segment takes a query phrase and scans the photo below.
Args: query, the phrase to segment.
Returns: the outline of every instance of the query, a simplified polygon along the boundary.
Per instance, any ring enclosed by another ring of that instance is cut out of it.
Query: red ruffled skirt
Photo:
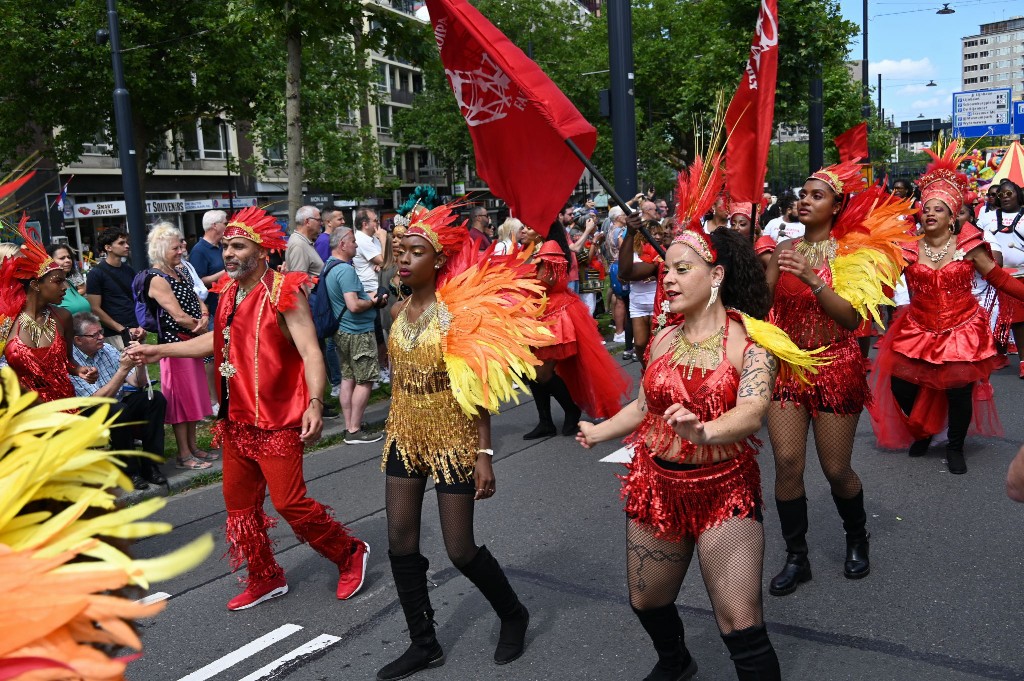
[[[628,473],[620,478],[623,482],[621,496],[626,501],[625,512],[630,519],[648,527],[658,539],[678,541],[687,538],[695,540],[704,532],[734,517],[753,517],[762,504],[760,470],[752,453],[746,453],[727,461],[687,470],[668,470],[658,465],[647,452],[637,451],[631,463],[627,465]]]
[[[1004,434],[993,398],[993,389],[988,380],[992,372],[1006,365],[1006,358],[996,351],[986,312],[981,309],[953,328],[940,332],[927,329],[914,319],[912,306],[898,313],[892,323],[890,330],[879,343],[879,353],[872,370],[869,384],[876,400],[869,408],[879,448],[904,449],[914,441],[944,431],[948,417],[948,406],[945,390],[974,383],[971,434],[998,436]],[[897,404],[891,390],[891,381],[894,376],[919,386],[919,392],[911,414],[908,418]]]
[[[631,397],[632,381],[606,350],[596,324],[585,304],[573,293],[552,292],[549,307],[552,311],[544,319],[547,327],[559,341],[556,345],[534,349],[536,357],[542,361],[555,360],[555,372],[565,381],[574,402],[592,418],[609,418],[618,412],[624,403]]]

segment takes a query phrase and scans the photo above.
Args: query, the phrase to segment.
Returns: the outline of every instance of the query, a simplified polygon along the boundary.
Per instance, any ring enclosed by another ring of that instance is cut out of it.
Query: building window
[[[979,70],[977,65],[968,65],[963,68],[964,72],[971,72]]]
[[[982,83],[990,81],[989,80],[989,76],[983,76],[979,77],[979,82],[983,82]]]
[[[378,133],[383,134],[390,134],[392,122],[391,117],[391,107],[387,105],[381,104],[377,106],[377,123]]]
[[[963,80],[964,84],[973,84],[978,82],[978,78],[974,77],[970,78],[967,78]]]
[[[992,65],[988,63],[984,63],[979,65],[980,70],[988,70],[991,66]]]
[[[973,59],[977,58],[978,54],[976,52],[972,53],[968,53],[963,56],[965,60],[969,59]]]

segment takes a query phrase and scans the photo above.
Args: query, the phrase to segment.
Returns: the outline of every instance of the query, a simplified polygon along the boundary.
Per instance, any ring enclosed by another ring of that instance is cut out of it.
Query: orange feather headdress
[[[267,250],[284,250],[287,246],[287,241],[276,219],[261,208],[251,206],[236,213],[228,224],[224,235],[225,239],[240,237],[248,239]]]

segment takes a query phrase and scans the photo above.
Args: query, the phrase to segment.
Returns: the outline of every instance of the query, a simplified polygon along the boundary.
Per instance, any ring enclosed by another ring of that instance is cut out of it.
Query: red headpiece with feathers
[[[462,200],[442,205],[411,217],[412,221],[407,230],[405,236],[417,236],[427,240],[432,246],[435,252],[446,256],[446,262],[439,272],[437,280],[438,285],[462,272],[476,261],[479,255],[474,248],[474,243],[470,240],[465,220],[458,221],[458,215],[454,210],[465,204]]]
[[[717,255],[701,223],[701,218],[711,209],[722,192],[724,181],[720,152],[711,155],[706,163],[699,155],[695,156],[693,163],[678,175],[676,220],[678,232],[672,243],[681,243],[690,247],[703,259],[710,264],[715,262]]]
[[[18,226],[18,230],[24,241],[21,247],[21,257],[10,258],[5,262],[5,266],[13,267],[13,278],[23,281],[27,281],[40,278],[52,271],[63,269],[49,255],[41,244],[33,239],[26,226],[28,218],[28,214],[23,214]]]
[[[921,199],[922,205],[933,199],[941,200],[956,217],[964,202],[964,198],[969,186],[968,180],[965,174],[958,171],[958,167],[969,155],[963,153],[962,140],[954,139],[940,156],[931,149],[924,150],[932,157],[933,162],[927,166],[925,174],[919,179],[918,184],[921,190]]]
[[[253,206],[244,209],[235,214],[228,224],[224,234],[225,239],[240,237],[248,239],[267,250],[284,250],[287,246],[287,241],[276,219],[261,208]]]
[[[840,163],[827,166],[815,172],[808,178],[824,182],[838,195],[842,195],[859,192],[866,188],[867,184],[861,172],[861,165],[855,161],[846,161]]]

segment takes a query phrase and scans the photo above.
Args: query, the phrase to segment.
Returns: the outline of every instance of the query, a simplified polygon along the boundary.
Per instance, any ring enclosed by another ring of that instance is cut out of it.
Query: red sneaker
[[[351,598],[362,588],[365,578],[366,567],[370,550],[369,546],[365,541],[358,540],[350,560],[348,569],[340,573],[337,589],[337,599],[344,600]]]
[[[229,601],[227,608],[233,611],[248,609],[265,601],[284,595],[288,592],[288,588],[285,577],[281,577],[258,584],[249,583],[246,590]]]

